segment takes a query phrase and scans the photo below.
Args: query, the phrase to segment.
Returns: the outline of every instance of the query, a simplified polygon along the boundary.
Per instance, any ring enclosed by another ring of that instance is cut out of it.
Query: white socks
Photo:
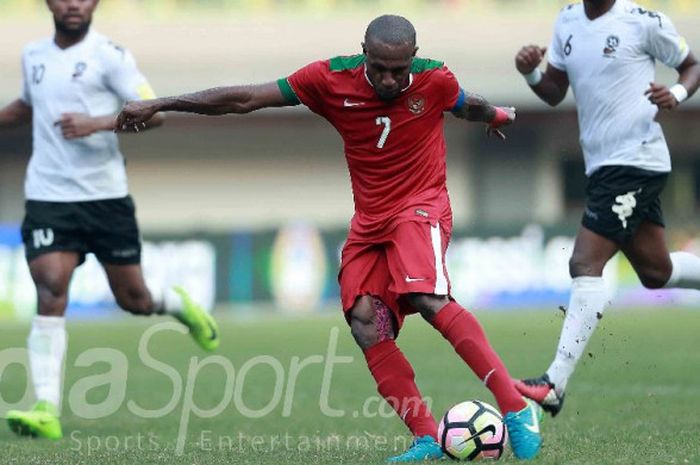
[[[547,371],[548,376],[558,392],[563,392],[573,371],[597,325],[598,321],[602,316],[608,302],[603,277],[579,277],[573,279],[570,300],[562,330],[555,359]],[[700,257],[686,252],[672,252],[670,256],[673,266],[672,273],[664,288],[683,288],[700,290]]]
[[[170,287],[162,288],[156,288],[153,286],[147,285],[148,288],[155,307],[156,313],[161,314],[167,314],[169,315],[181,313],[183,309],[183,305],[181,297]]]
[[[163,290],[163,306],[165,313],[170,314],[177,313],[181,313],[183,310],[183,305],[182,298],[171,288],[173,287],[169,287]]]
[[[64,361],[67,345],[67,334],[65,328],[65,317],[58,317],[36,315],[33,320],[28,342],[29,359],[36,396],[37,400],[48,401],[60,410],[61,391],[63,379],[63,371]]]
[[[569,378],[572,374],[578,361],[583,354],[588,341],[592,335],[608,303],[608,298],[604,282],[602,277],[584,277],[573,278],[570,299],[555,358],[547,371],[550,381],[555,384],[556,391],[562,393],[565,389]]]
[[[664,288],[678,288],[695,289],[700,290],[700,257],[686,252],[674,252],[669,255],[673,265],[673,269],[669,281],[665,284]]]

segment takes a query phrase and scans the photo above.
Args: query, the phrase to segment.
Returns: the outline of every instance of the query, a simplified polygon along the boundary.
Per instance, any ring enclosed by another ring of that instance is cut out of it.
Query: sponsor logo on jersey
[[[614,35],[609,35],[606,40],[606,45],[603,51],[604,53],[604,57],[611,58],[616,58],[616,53],[618,48],[620,44],[620,40],[618,36]]]
[[[420,94],[414,94],[409,96],[407,100],[407,104],[409,111],[414,114],[419,114],[423,112],[425,108],[425,98]]]
[[[80,78],[84,73],[87,67],[86,63],[81,61],[81,62],[76,63],[74,71],[72,77],[74,80]]]
[[[352,101],[347,98],[346,98],[343,103],[343,106],[346,107],[353,107],[360,106],[365,104],[365,102],[362,102]]]

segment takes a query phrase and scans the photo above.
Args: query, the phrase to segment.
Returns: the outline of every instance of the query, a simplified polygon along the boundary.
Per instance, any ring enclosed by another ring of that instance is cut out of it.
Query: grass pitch
[[[193,464],[378,464],[410,442],[401,422],[379,401],[362,357],[339,314],[283,320],[222,320],[222,344],[216,356],[199,351],[188,337],[175,332],[165,319],[126,319],[110,322],[69,324],[69,342],[63,411],[64,440],[56,442],[18,438],[0,424],[0,464],[102,465]],[[555,420],[548,419],[543,423],[544,446],[536,464],[700,464],[700,314],[696,311],[658,310],[609,312],[602,321],[585,357],[570,385],[564,410]],[[418,317],[409,318],[398,343],[414,365],[423,394],[432,399],[433,412],[439,416],[454,403],[476,397],[493,403],[491,395],[466,368],[443,339]],[[552,356],[563,317],[555,312],[480,313],[478,317],[514,376],[541,375]],[[6,367],[0,379],[0,412],[21,401],[27,386],[25,369],[18,362]],[[25,346],[27,326],[5,324],[0,330],[0,350]],[[4,352],[0,361],[24,361],[22,354]],[[515,462],[509,450],[502,462]]]

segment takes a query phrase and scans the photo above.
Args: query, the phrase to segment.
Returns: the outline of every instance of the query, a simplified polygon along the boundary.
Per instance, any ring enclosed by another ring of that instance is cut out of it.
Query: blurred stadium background
[[[528,43],[548,44],[555,15],[568,2],[549,0],[413,0],[376,2],[367,0],[102,0],[93,27],[132,51],[159,95],[181,93],[212,86],[275,80],[318,58],[358,52],[366,24],[379,13],[394,12],[408,16],[417,27],[421,55],[446,61],[466,89],[482,94],[494,103],[517,105],[520,114],[506,144],[485,139],[482,127],[447,119],[449,184],[455,215],[455,233],[448,260],[456,298],[479,311],[509,308],[555,308],[566,303],[569,284],[567,262],[582,208],[585,181],[572,99],[553,111],[535,98],[512,66],[518,47]],[[143,135],[122,137],[122,146],[146,244],[144,261],[148,280],[185,283],[202,301],[234,313],[250,313],[261,304],[285,313],[338,310],[337,258],[352,210],[352,198],[340,140],[330,126],[304,108],[262,111],[247,117],[212,118],[170,115],[165,127]],[[26,319],[34,313],[34,292],[23,257],[18,230],[23,210],[23,179],[31,144],[29,128],[0,131],[0,319]],[[677,112],[661,115],[674,160],[674,173],[663,198],[673,245],[700,253],[698,210],[700,206],[700,99],[696,97]],[[0,104],[18,97],[21,85],[20,54],[24,44],[52,33],[52,23],[43,0],[2,0],[0,63]],[[618,259],[606,270],[615,306],[636,306],[660,302],[673,306],[695,303],[687,294],[643,291],[625,259]],[[75,278],[71,292],[73,317],[118,315],[98,264],[90,260]],[[700,47],[699,0],[640,1],[669,13],[691,46]],[[661,71],[660,81],[671,83],[673,72]]]

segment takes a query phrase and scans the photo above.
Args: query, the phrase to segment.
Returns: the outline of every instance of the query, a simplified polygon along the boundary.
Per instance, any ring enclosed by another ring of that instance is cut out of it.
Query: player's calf
[[[118,291],[115,291],[115,300],[120,308],[134,315],[148,316],[159,312],[150,294],[145,288],[123,288]]]

